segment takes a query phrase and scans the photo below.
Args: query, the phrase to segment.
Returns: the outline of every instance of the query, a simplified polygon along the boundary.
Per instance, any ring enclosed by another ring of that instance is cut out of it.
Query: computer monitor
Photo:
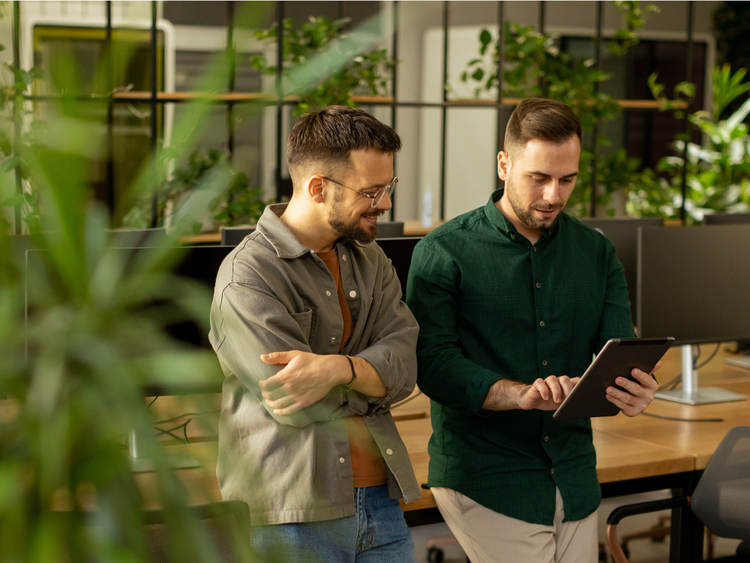
[[[403,237],[405,224],[401,221],[378,221],[378,230],[377,239],[390,238]]]
[[[391,238],[376,239],[376,242],[383,250],[387,257],[391,260],[401,284],[402,292],[402,300],[405,296],[409,269],[413,252],[416,245],[423,237],[397,237]]]
[[[255,227],[225,227],[221,229],[221,244],[225,246],[237,246],[248,235],[255,231]]]
[[[697,375],[692,367],[692,344],[741,340],[750,337],[750,292],[748,288],[750,273],[750,225],[732,225],[732,226],[648,228],[640,229],[637,287],[637,324],[639,337],[670,336],[675,337],[675,343],[682,346],[682,390],[660,392],[657,397],[691,404],[745,399],[742,395],[730,394],[721,389],[697,388]]]
[[[727,225],[750,224],[750,213],[718,213],[714,214],[708,214],[704,216],[703,223],[705,225]]]
[[[630,302],[633,324],[636,325],[636,308],[637,294],[636,290],[637,278],[637,264],[638,230],[643,227],[661,227],[665,224],[663,218],[580,218],[585,224],[599,231],[613,243],[617,256],[624,268],[628,289],[628,297]]]

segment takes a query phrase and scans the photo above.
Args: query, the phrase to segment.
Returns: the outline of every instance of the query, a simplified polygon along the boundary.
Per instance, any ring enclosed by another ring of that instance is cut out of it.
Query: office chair
[[[729,431],[716,450],[699,481],[692,496],[689,500],[683,497],[660,500],[620,507],[611,513],[607,521],[607,543],[612,553],[615,563],[629,563],[617,537],[617,526],[624,517],[655,512],[661,510],[683,507],[688,504],[697,517],[711,533],[721,537],[743,540],[736,550],[736,557],[728,560],[750,562],[750,512],[747,508],[750,503],[750,426],[738,426]]]
[[[248,563],[256,559],[252,557],[249,507],[244,501],[232,500],[189,507],[190,514],[199,522],[219,556],[217,563]],[[173,559],[169,556],[167,528],[165,522],[165,513],[161,510],[146,510],[143,514],[149,563],[173,563]]]
[[[742,561],[750,561],[750,489],[750,426],[738,426],[728,432],[712,457],[699,481],[690,501],[690,506],[696,516],[717,536],[743,540],[737,549],[737,558]]]
[[[221,231],[221,246],[237,246],[244,238],[256,229],[253,227],[224,227]]]

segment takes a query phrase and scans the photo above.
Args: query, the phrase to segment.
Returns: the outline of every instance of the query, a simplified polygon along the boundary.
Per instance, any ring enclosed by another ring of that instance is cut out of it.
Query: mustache
[[[540,211],[549,211],[561,209],[564,207],[561,205],[551,205],[549,206],[535,206],[535,210],[536,209]]]
[[[378,217],[384,214],[384,211],[380,210],[372,212],[362,214],[362,217],[369,217],[367,218],[374,217]]]

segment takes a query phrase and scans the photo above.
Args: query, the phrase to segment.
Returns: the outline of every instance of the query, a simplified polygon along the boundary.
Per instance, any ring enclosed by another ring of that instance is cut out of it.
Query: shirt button
[[[326,291],[326,295],[330,297],[331,295],[332,297],[332,293],[330,291]]]
[[[542,327],[546,326],[545,325],[544,321],[540,321],[540,326]]]
[[[537,248],[535,247],[533,247],[533,252],[537,252]]]
[[[347,260],[347,257],[344,253],[342,256],[342,260],[345,261]]]
[[[357,296],[357,292],[354,290],[353,290],[349,292],[349,296],[352,298],[358,297]]]
[[[541,288],[541,283],[536,283],[535,286],[536,284],[536,288]]]
[[[336,337],[331,337],[331,342],[334,343],[336,342]]]
[[[340,456],[339,460],[341,464],[344,464],[345,462],[345,458],[341,457]]]
[[[545,436],[544,439],[545,442],[548,442],[549,440],[549,436]]]
[[[546,366],[548,362],[546,361],[548,360],[543,360],[542,363],[543,366]]]
[[[393,450],[389,448],[387,449],[386,450],[386,454],[390,456],[391,455],[393,454]]]
[[[550,472],[551,475],[555,474],[554,473],[554,469],[551,469]]]

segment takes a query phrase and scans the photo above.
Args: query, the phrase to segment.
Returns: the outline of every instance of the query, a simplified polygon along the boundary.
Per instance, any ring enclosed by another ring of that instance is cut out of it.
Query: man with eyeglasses
[[[414,547],[398,498],[411,502],[421,495],[405,448],[390,413],[391,405],[412,393],[417,375],[416,358],[417,324],[401,298],[400,283],[389,260],[375,242],[378,217],[392,207],[390,197],[397,182],[393,168],[393,155],[402,145],[392,128],[358,109],[334,106],[302,116],[291,132],[287,146],[287,161],[295,190],[288,204],[268,205],[255,230],[225,259],[218,273],[211,314],[210,339],[226,375],[219,432],[218,479],[224,499],[242,499],[250,505],[254,547],[265,561],[376,562],[414,562]]]

